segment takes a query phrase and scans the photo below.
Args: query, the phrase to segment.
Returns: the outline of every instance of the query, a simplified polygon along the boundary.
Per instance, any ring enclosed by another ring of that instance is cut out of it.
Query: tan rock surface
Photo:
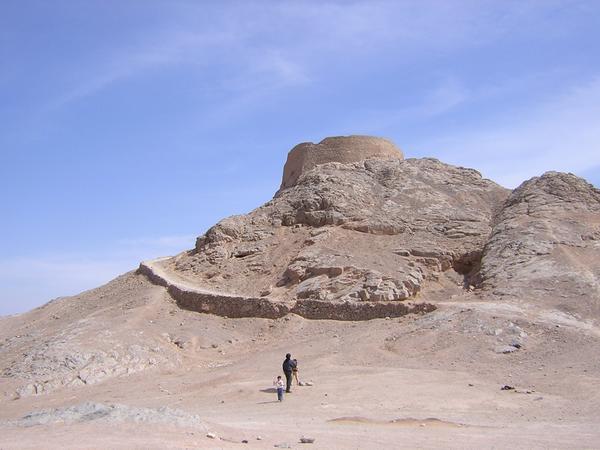
[[[550,172],[525,182],[512,193],[499,215],[491,237],[486,245],[482,263],[482,286],[489,294],[517,299],[524,297],[530,302],[556,308],[563,312],[589,318],[600,318],[600,191],[582,179],[570,174]]]
[[[264,298],[269,301],[287,303],[305,299],[341,304],[371,302],[426,301],[428,297],[416,295],[424,289],[441,289],[450,279],[455,291],[460,292],[472,272],[478,268],[480,254],[489,235],[493,216],[508,194],[507,190],[484,178],[476,171],[447,165],[433,159],[383,160],[375,159],[346,164],[330,163],[319,165],[302,176],[295,185],[278,193],[273,200],[246,215],[226,218],[198,238],[195,250],[156,263],[167,276],[201,289],[250,298]],[[256,308],[247,315],[259,315]]]

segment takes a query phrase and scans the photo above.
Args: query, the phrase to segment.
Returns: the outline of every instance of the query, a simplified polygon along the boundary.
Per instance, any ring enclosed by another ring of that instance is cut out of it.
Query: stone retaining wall
[[[292,312],[308,319],[325,319],[351,321],[369,320],[371,319],[389,317],[398,317],[413,313],[423,314],[434,311],[437,307],[428,303],[416,303],[399,301],[389,302],[349,302],[337,303],[315,300],[298,300],[290,312]]]
[[[265,298],[250,297],[222,294],[186,287],[172,282],[149,262],[140,264],[138,273],[145,275],[152,283],[166,287],[168,292],[181,308],[193,311],[234,318],[253,317],[275,319],[293,313],[309,319],[323,319],[352,321],[367,320],[388,317],[398,317],[413,313],[422,314],[430,312],[436,309],[434,305],[427,303],[399,302],[331,302],[307,299],[303,299],[290,303],[278,302]]]

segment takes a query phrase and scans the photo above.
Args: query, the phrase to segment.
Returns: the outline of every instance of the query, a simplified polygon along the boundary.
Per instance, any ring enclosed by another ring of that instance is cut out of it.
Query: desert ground
[[[1,319],[1,336],[4,348],[8,338],[41,340],[77,324],[80,342],[94,348],[110,347],[112,341],[162,341],[178,363],[168,370],[159,366],[85,385],[59,388],[50,392],[18,398],[12,394],[12,378],[1,378],[2,406],[0,410],[0,449],[37,448],[337,448],[597,448],[600,444],[600,331],[596,326],[557,311],[519,307],[514,304],[483,302],[474,295],[438,303],[435,313],[355,322],[307,319],[291,314],[277,320],[250,318],[232,319],[178,309],[163,287],[152,285],[143,276],[131,272],[102,287],[73,298],[60,299],[22,316]],[[297,386],[279,403],[272,385],[287,351],[299,360],[300,380],[313,382],[312,386]],[[522,343],[521,348],[502,353],[515,339]],[[299,443],[302,436],[316,440],[311,444]],[[5,351],[3,362],[13,358]],[[505,384],[515,389],[500,390]]]

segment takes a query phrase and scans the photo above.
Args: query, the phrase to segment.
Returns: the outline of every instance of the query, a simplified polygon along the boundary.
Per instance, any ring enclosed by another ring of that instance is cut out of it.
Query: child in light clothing
[[[285,386],[285,384],[282,379],[280,375],[278,375],[276,381],[275,379],[273,383],[275,387],[276,386],[278,400],[281,402],[283,399],[283,393]]]

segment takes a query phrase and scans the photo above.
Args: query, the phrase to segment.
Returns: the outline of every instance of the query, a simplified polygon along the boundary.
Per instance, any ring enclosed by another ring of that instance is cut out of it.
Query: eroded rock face
[[[166,316],[165,292],[144,278],[129,272],[106,285],[83,293],[75,297],[57,299],[22,316],[16,316],[0,329],[0,381],[14,386],[14,399],[43,394],[66,388],[70,389],[97,384],[115,377],[127,376],[161,367],[175,367],[181,363],[181,358],[174,344],[163,337],[161,329],[132,331],[132,325],[127,319],[135,316],[142,310],[148,312],[157,306]],[[147,320],[140,320],[151,325]]]
[[[341,137],[329,137],[316,144],[310,142],[298,144],[290,151],[285,165],[281,187],[283,189],[294,186],[301,175],[309,171],[318,165],[333,162],[345,164],[371,159],[403,159],[403,154],[390,140],[368,136],[343,136]]]
[[[206,429],[206,426],[198,415],[193,415],[180,410],[163,407],[157,409],[149,408],[139,408],[118,404],[107,404],[92,402],[86,402],[72,406],[42,410],[29,414],[18,420],[11,422],[22,427],[30,427],[40,425],[51,425],[57,423],[65,424],[86,423],[93,421],[98,421],[106,423],[117,423],[125,421],[132,421],[138,423],[163,424],[193,427]]]
[[[195,252],[183,254],[166,262],[165,268],[190,283],[218,291],[279,302],[310,300],[329,302],[391,302],[419,298],[419,294],[431,287],[452,296],[458,284],[486,295],[537,298],[544,304],[586,314],[600,315],[600,195],[597,189],[574,175],[551,172],[526,182],[512,193],[481,176],[476,170],[450,166],[434,159],[375,159],[345,162],[325,162],[303,172],[293,185],[279,191],[273,200],[247,215],[225,219],[199,238]],[[445,283],[449,275],[452,283]]]
[[[146,370],[158,364],[164,364],[166,360],[158,347],[151,348],[137,344],[126,346],[119,345],[108,351],[96,349],[85,349],[61,340],[40,343],[33,348],[24,353],[22,358],[15,361],[0,373],[4,377],[21,377],[31,381],[17,390],[17,394],[21,397],[49,392],[53,391],[62,387],[73,387],[94,384],[115,376],[126,375]]]
[[[540,304],[557,307],[566,311],[596,316],[600,313],[600,191],[582,179],[572,174],[550,172],[525,182],[510,195],[498,216],[491,236],[485,247],[481,269],[482,287],[491,294],[519,298],[538,299]]]
[[[230,217],[220,222],[198,239],[195,251],[161,262],[163,269],[185,282],[211,291],[284,303],[304,299],[338,303],[391,302],[412,299],[427,285],[435,285],[446,272],[457,272],[460,280],[477,270],[481,253],[491,231],[491,223],[495,212],[510,193],[473,170],[451,166],[432,159],[397,159],[370,159],[346,163],[335,162],[320,164],[303,174],[293,186],[279,191],[273,200],[247,215]],[[454,289],[463,289],[454,282]]]

